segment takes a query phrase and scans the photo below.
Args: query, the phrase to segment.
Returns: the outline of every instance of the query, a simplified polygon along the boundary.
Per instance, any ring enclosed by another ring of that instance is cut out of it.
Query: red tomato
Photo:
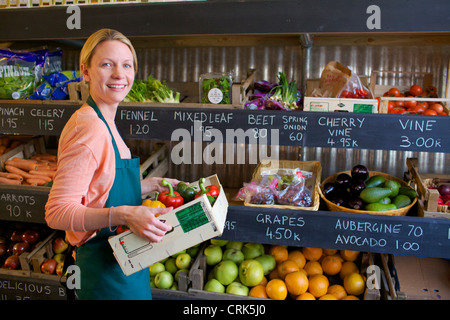
[[[414,96],[418,96],[422,94],[423,92],[423,90],[421,86],[417,85],[414,85],[410,87],[409,92]]]
[[[425,110],[425,108],[421,105],[416,105],[415,107],[410,110],[413,111],[419,114],[422,114]]]
[[[405,102],[401,100],[397,101],[394,101],[395,106],[398,107],[403,107],[405,106]]]
[[[438,112],[438,114],[443,112],[444,110],[444,109],[443,105],[438,103],[435,103],[433,104],[427,109],[432,110],[434,110],[437,114]]]
[[[428,109],[426,110],[425,110],[423,114],[426,115],[437,115],[437,112],[433,110]]]
[[[436,87],[432,86],[427,86],[429,87],[425,88],[425,92],[427,96],[432,97],[437,97],[437,91]]]
[[[405,103],[405,107],[408,108],[413,108],[417,105],[417,101],[413,100],[406,100]]]
[[[395,103],[390,101],[389,103],[388,101],[388,112],[392,110],[395,106]]]
[[[427,109],[429,105],[427,101],[418,101],[417,104],[417,106],[420,106],[424,108],[425,109]]]
[[[393,88],[389,89],[387,93],[388,93],[389,96],[393,96],[397,97],[400,96],[400,90],[397,88]]]

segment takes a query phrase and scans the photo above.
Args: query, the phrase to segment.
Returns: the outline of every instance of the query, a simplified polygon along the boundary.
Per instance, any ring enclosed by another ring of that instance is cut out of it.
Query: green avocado
[[[363,189],[359,196],[364,202],[368,203],[372,203],[377,202],[384,198],[389,196],[390,195],[392,191],[390,188],[376,187],[370,187]]]

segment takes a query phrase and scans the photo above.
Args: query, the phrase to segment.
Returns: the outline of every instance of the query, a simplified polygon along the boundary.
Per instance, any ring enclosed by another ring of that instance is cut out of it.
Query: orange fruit
[[[297,263],[291,260],[286,260],[277,265],[277,269],[280,279],[284,280],[287,274],[291,273],[292,272],[299,271],[299,267],[298,267]]]
[[[299,268],[303,268],[306,263],[306,259],[302,252],[299,250],[293,250],[288,253],[288,260],[292,260],[292,261],[296,262]]]
[[[343,281],[343,284],[345,289],[349,295],[353,295],[357,296],[363,293],[365,289],[365,282],[363,277],[358,273],[351,273],[347,275],[346,275]]]
[[[300,271],[296,271],[288,274],[286,276],[284,280],[288,291],[291,294],[297,296],[301,294],[306,292],[308,288],[309,282],[307,277],[306,274]]]
[[[274,268],[269,274],[269,278],[270,280],[275,279],[280,279],[280,276],[279,276],[277,268]]]
[[[344,261],[342,264],[342,266],[339,275],[341,279],[344,279],[346,275],[355,272],[353,273],[358,273],[359,271],[358,267],[354,262],[350,261]]]
[[[342,267],[342,263],[340,257],[338,257],[334,255],[328,255],[323,258],[321,262],[321,265],[324,273],[328,275],[335,275],[339,273]]]
[[[353,295],[348,295],[345,297],[341,299],[343,300],[360,300],[359,298]]]
[[[319,260],[321,257],[323,253],[323,249],[322,248],[304,247],[302,249],[303,256],[304,255],[307,260]]]
[[[340,256],[346,261],[355,261],[358,257],[360,252],[359,251],[345,250],[340,250]]]
[[[334,295],[339,301],[347,296],[347,292],[346,292],[344,287],[343,286],[338,284],[335,284],[328,287],[327,294],[329,294]]]
[[[334,255],[339,251],[336,249],[323,249],[323,253],[326,255]]]
[[[308,261],[305,265],[304,269],[309,277],[315,274],[323,274],[323,270],[321,264],[317,261]]]
[[[311,293],[307,292],[306,292],[302,294],[301,294],[298,296],[297,296],[296,300],[316,300],[316,299]]]
[[[318,299],[321,300],[338,300],[334,295],[328,294],[326,294],[322,296]]]
[[[252,297],[264,298],[268,298],[268,296],[266,292],[266,286],[259,284],[261,285],[257,285],[251,288],[248,295]]]
[[[302,268],[300,268],[299,271],[300,272],[304,273],[307,277],[308,276],[307,272]]]
[[[263,280],[258,284],[260,285],[264,285],[265,286],[266,285],[268,281],[265,275],[263,278]]]
[[[281,245],[272,245],[269,250],[269,254],[273,256],[274,257],[277,264],[288,259],[288,249],[285,247]]]
[[[280,279],[272,279],[267,283],[266,288],[266,292],[269,298],[277,300],[282,300],[286,299],[287,295],[287,288],[285,282]]]
[[[314,274],[316,275],[312,275],[309,279],[309,286],[308,290],[314,297],[318,298],[326,294],[329,286],[329,282],[328,278],[324,275],[320,274]]]

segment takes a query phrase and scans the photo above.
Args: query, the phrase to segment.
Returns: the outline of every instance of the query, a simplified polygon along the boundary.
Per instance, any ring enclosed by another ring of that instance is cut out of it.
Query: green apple
[[[210,240],[211,244],[220,245],[218,246],[223,246],[227,244],[228,242],[228,240],[216,239],[212,239]]]
[[[189,270],[185,269],[180,269],[175,273],[174,277],[176,282],[180,281],[179,280],[179,276],[181,272],[185,272],[187,275],[189,272]]]
[[[244,260],[244,255],[241,250],[236,249],[232,248],[227,248],[223,253],[222,261],[223,260],[230,260],[234,262],[238,265]]]
[[[178,268],[176,264],[176,259],[172,257],[168,258],[170,259],[167,259],[164,265],[165,266],[165,270],[171,273],[171,274],[175,274],[177,272]]]
[[[173,285],[168,289],[171,290],[178,290],[178,286],[176,282],[173,282]]]
[[[187,253],[182,253],[178,255],[175,260],[176,261],[176,265],[178,268],[179,269],[188,269],[190,265],[192,260],[191,256]]]
[[[185,251],[187,250],[184,250],[180,251],[172,255],[171,256],[171,257],[176,258],[179,254],[187,252]]]
[[[212,266],[218,263],[222,260],[222,254],[223,256],[222,248],[218,245],[211,244],[203,250],[206,257],[206,262],[207,264]]]
[[[243,261],[239,266],[239,278],[241,283],[247,286],[255,286],[259,284],[263,280],[264,276],[264,271],[261,263],[256,260],[252,259],[248,259]]]
[[[186,252],[187,253],[192,257],[195,257],[198,253],[200,249],[200,244],[196,245],[187,249]]]
[[[248,296],[249,290],[249,288],[241,283],[239,282],[232,282],[232,283],[228,285],[226,289],[226,293],[231,294],[246,296]]]
[[[153,277],[157,275],[155,274],[161,273],[159,272],[165,271],[165,266],[161,262],[157,262],[149,267],[150,269],[150,276]]]
[[[164,289],[168,289],[172,286],[174,281],[173,276],[170,272],[166,271],[162,271],[155,276],[154,281],[157,288]]]
[[[242,251],[244,255],[245,260],[249,259],[253,259],[263,254],[264,254],[264,246],[260,243],[245,243],[242,248]]]
[[[215,277],[220,283],[224,285],[228,285],[234,281],[238,276],[238,266],[233,261],[229,260],[225,260],[220,262],[219,262],[214,269],[215,273]]]
[[[205,291],[209,291],[214,292],[223,293],[225,292],[225,288],[217,279],[213,278],[212,278],[205,283],[204,288]]]
[[[154,281],[154,277],[151,277],[150,280],[150,287],[152,288],[156,288],[155,282]]]
[[[229,249],[243,250],[242,249],[244,243],[241,241],[230,241],[226,244],[226,248]]]
[[[267,254],[264,254],[254,259],[261,263],[262,266],[264,271],[264,275],[266,275],[270,273],[276,266],[276,262],[275,258],[271,255]]]

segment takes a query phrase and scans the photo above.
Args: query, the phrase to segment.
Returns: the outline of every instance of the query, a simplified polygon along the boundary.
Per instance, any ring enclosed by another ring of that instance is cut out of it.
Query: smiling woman
[[[171,210],[173,208],[158,208],[142,206],[142,195],[154,191],[161,192],[167,189],[161,185],[162,178],[151,177],[141,180],[139,168],[140,162],[139,158],[131,156],[130,151],[118,132],[115,122],[115,117],[119,103],[123,100],[133,85],[136,69],[136,54],[131,44],[125,36],[115,30],[103,29],[93,34],[86,42],[80,54],[80,66],[84,80],[89,82],[90,94],[86,102],[74,113],[66,124],[61,134],[58,149],[58,169],[55,176],[46,207],[46,221],[51,228],[65,230],[67,238],[71,245],[77,246],[76,263],[81,272],[81,285],[77,292],[79,299],[151,299],[149,269],[143,270],[130,276],[125,276],[113,255],[107,239],[114,234],[117,226],[126,225],[136,234],[151,242],[160,242],[167,231],[173,228],[155,217]],[[164,179],[174,186],[180,181],[173,179]]]

